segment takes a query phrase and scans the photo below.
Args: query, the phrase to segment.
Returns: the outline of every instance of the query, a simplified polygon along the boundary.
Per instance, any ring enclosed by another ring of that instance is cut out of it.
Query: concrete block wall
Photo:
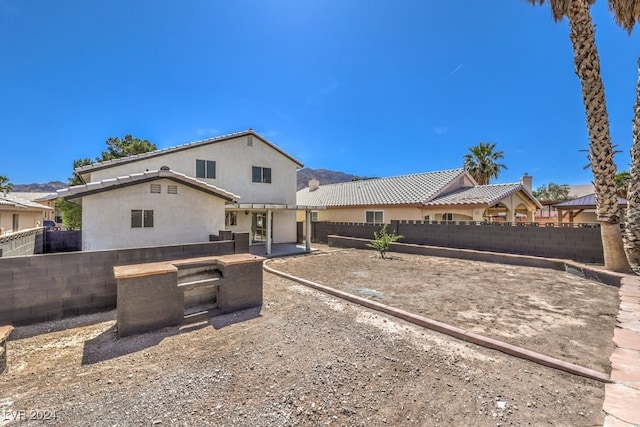
[[[0,258],[0,324],[11,324],[16,326],[98,312],[113,309],[116,305],[116,283],[113,273],[113,266],[215,255],[233,254],[235,250],[234,241],[219,241],[193,244],[100,251],[59,253],[18,257]]]
[[[44,234],[44,253],[70,252],[75,251],[81,251],[82,247],[82,234],[81,230],[47,230]]]
[[[417,221],[392,221],[388,229],[404,236],[400,242],[413,244],[497,252],[513,254],[566,259],[589,263],[604,263],[602,244],[599,228],[519,226],[460,224],[436,224]],[[337,235],[367,239],[373,239],[373,232],[380,229],[379,225],[313,222],[315,241],[328,243],[327,235]]]
[[[21,231],[0,236],[0,257],[6,257],[25,256],[42,253],[43,251],[43,228],[35,228],[29,230]]]

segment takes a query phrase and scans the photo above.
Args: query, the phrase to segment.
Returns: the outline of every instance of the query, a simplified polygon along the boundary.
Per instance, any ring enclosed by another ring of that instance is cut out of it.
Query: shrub
[[[389,250],[391,243],[395,242],[405,236],[400,235],[396,235],[395,232],[389,233],[387,231],[387,226],[388,225],[384,224],[378,233],[374,231],[374,239],[366,246],[376,249],[384,260],[385,254]]]

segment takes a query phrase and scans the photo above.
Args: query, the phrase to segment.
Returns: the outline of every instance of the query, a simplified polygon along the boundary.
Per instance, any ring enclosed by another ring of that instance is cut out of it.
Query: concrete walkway
[[[268,258],[273,258],[286,256],[297,255],[301,254],[308,253],[304,244],[284,243],[277,244],[272,244],[271,253],[268,257],[266,254],[266,246],[263,244],[251,245],[249,249],[251,254]],[[312,247],[310,251],[315,251]]]
[[[605,399],[603,408],[606,413],[604,427],[640,426],[640,277],[627,275],[622,279],[619,291],[620,301],[620,306],[613,340],[616,347],[611,355],[611,383],[605,385]]]

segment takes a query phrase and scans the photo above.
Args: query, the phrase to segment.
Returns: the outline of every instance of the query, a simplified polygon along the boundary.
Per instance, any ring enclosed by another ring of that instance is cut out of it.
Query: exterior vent
[[[153,193],[161,193],[161,185],[159,184],[151,184],[150,187],[150,192]]]
[[[177,185],[168,185],[167,188],[167,193],[170,194],[176,194],[178,193],[178,189]]]
[[[171,169],[167,166],[163,166],[159,169],[164,171],[168,171]]]
[[[247,146],[253,146],[253,135],[248,135],[247,138]]]

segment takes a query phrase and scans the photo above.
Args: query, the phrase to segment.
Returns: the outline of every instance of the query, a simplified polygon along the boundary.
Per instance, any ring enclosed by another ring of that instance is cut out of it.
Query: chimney
[[[525,171],[523,178],[522,176],[521,180],[521,184],[530,191],[534,191],[532,189],[532,181],[533,177],[528,175]]]
[[[308,184],[309,190],[310,192],[314,191],[318,189],[320,184],[319,180],[315,179],[311,179]]]

